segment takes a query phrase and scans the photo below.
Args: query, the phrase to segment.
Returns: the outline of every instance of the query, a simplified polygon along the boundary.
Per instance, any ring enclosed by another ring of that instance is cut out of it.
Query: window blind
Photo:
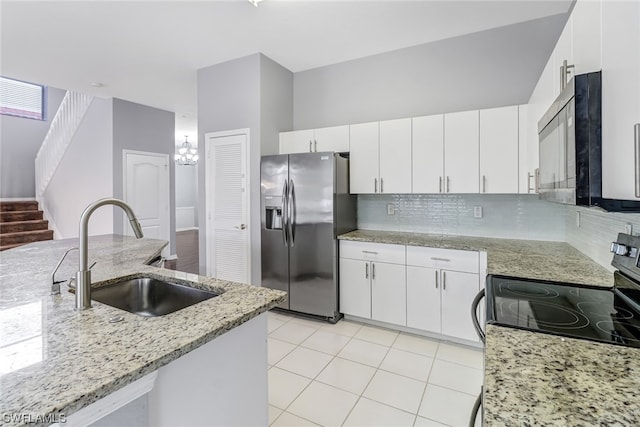
[[[44,104],[45,106],[45,90],[44,86],[34,84],[8,78],[0,77],[0,114],[41,120],[45,120]]]

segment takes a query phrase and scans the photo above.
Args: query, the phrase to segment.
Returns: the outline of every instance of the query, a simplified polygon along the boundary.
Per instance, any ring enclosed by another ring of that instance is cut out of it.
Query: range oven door
[[[483,287],[475,297],[472,303],[471,310],[471,316],[474,327],[483,345],[486,343],[486,336],[484,331],[481,326],[478,316],[479,312],[478,311],[481,300],[485,298],[485,290]],[[469,423],[469,427],[474,427],[475,425],[478,414],[482,405],[483,391],[482,387],[472,409]]]

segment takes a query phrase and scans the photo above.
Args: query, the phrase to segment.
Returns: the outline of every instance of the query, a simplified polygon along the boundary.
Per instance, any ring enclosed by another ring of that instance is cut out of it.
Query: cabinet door
[[[300,130],[302,131],[280,132],[279,144],[280,154],[285,154],[309,152],[313,150],[313,130]]]
[[[472,111],[444,114],[444,147],[445,181],[443,185],[447,193],[479,193],[479,111]]]
[[[411,118],[397,120],[383,121],[379,123],[380,140],[379,138],[379,169],[380,175],[379,192],[396,194],[401,193],[411,193],[412,163],[412,156],[411,145],[412,139]]]
[[[640,1],[602,1],[602,162],[603,172],[602,183],[603,197],[617,199],[638,200],[635,196],[634,124],[640,122]]]
[[[338,152],[349,152],[350,149],[349,144],[349,125],[338,126],[315,129],[314,132],[314,151],[319,152],[331,151]]]
[[[358,124],[350,126],[350,193],[354,194],[363,193],[377,193],[379,189],[379,184],[378,180],[379,176],[379,122]]]
[[[573,16],[570,16],[556,44],[551,56],[553,64],[554,84],[554,99],[558,96],[561,91],[560,69],[563,64],[563,60],[567,60],[567,65],[574,65],[573,56],[572,36],[573,20]],[[566,81],[568,82],[574,74],[575,69],[572,69],[568,75]]]
[[[480,192],[493,194],[502,193],[518,194],[518,166],[519,160],[518,155],[519,123],[518,106],[505,107],[481,110],[479,118],[480,122]]]
[[[371,292],[370,279],[371,275],[370,268],[370,262],[345,258],[340,258],[340,313],[366,318],[371,318]]]
[[[441,275],[442,280],[441,301],[442,304],[441,309],[442,334],[467,340],[474,341],[478,341],[478,337],[473,326],[470,313],[471,305],[475,296],[479,290],[479,278],[478,274],[455,272],[454,271],[442,270]]]
[[[444,115],[440,114],[438,115],[418,117],[412,119],[412,193],[443,193],[444,170]]]
[[[439,270],[430,268],[407,266],[407,326],[413,328],[424,330],[436,333],[441,333],[441,323],[439,275]]]
[[[534,137],[530,137],[531,133],[528,128],[529,124],[528,111],[528,105],[518,105],[518,144],[519,160],[518,193],[522,194],[535,193],[535,170],[537,167],[538,152],[537,132]]]
[[[371,319],[404,326],[406,325],[406,288],[405,265],[391,264],[375,262],[371,262]]]

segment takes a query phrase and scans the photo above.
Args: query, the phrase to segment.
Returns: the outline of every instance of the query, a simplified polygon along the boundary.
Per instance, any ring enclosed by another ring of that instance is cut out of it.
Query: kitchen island
[[[200,377],[215,393],[204,397],[210,404],[206,412],[215,408],[230,409],[223,406],[230,401],[241,399],[250,404],[262,400],[251,408],[241,405],[245,414],[257,413],[257,418],[267,420],[266,311],[284,301],[286,294],[282,292],[144,265],[157,256],[165,245],[165,241],[110,235],[91,237],[89,241],[89,260],[97,262],[91,273],[94,286],[106,285],[118,277],[144,274],[219,293],[216,297],[161,317],[142,317],[94,301],[92,310],[75,311],[75,297],[63,283],[61,294],[50,295],[52,270],[65,251],[78,243],[77,239],[34,243],[0,253],[0,300],[2,368],[0,380],[0,425],[45,425],[66,421],[84,409],[83,419],[96,420],[86,416],[87,408],[141,380],[150,389],[148,421],[154,422],[152,406],[179,391],[193,391],[184,400],[202,401],[203,397],[195,395],[203,388],[185,376],[182,385],[175,383],[175,370],[170,367],[202,359],[202,351],[207,348],[210,365],[199,367]],[[56,279],[69,278],[78,268],[77,252],[72,252],[57,274]],[[248,331],[247,351],[255,356],[222,355],[218,343],[241,347]],[[213,419],[200,418],[204,424],[225,423],[225,415],[222,411]],[[224,375],[234,370],[245,369],[244,376],[225,381]],[[183,421],[199,415],[175,412]],[[122,320],[112,324],[113,316],[121,316]],[[256,366],[239,366],[250,361]],[[249,383],[258,384],[254,393]],[[163,369],[172,374],[162,376]]]

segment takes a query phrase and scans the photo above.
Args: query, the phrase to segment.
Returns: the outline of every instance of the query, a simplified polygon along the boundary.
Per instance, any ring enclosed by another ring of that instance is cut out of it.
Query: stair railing
[[[94,97],[83,93],[67,91],[52,121],[49,129],[35,158],[35,194],[40,206],[49,222],[49,226],[54,232],[54,238],[61,237],[54,220],[50,214],[47,203],[44,199],[44,194],[52,178],[87,111]]]

